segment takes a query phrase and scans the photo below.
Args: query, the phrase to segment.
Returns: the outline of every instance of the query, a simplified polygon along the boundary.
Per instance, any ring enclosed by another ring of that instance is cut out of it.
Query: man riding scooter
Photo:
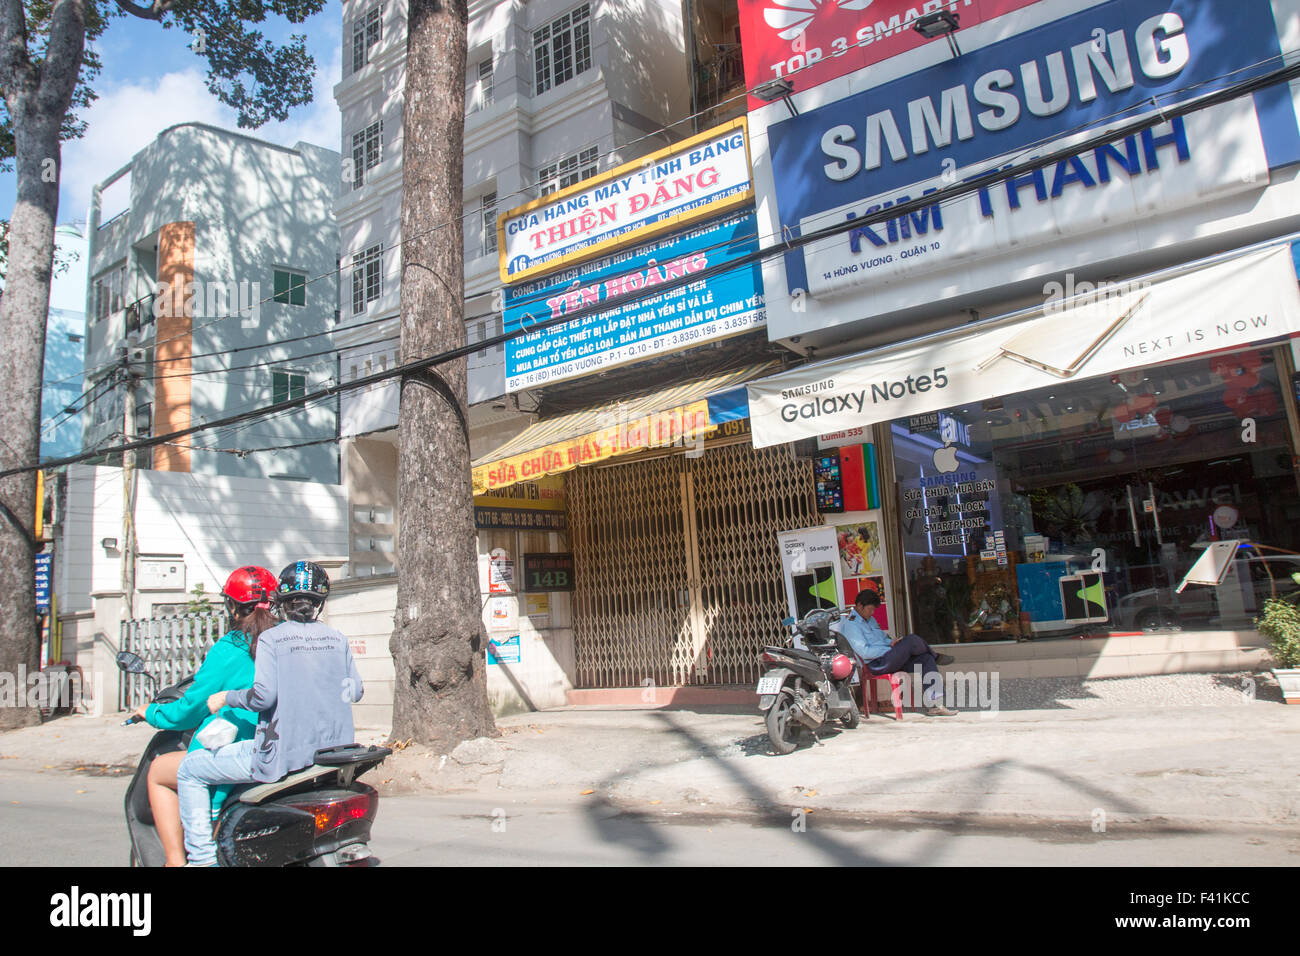
[[[213,785],[273,781],[314,764],[316,751],[353,742],[354,734],[351,704],[361,699],[363,686],[347,641],[341,633],[316,620],[328,597],[329,578],[319,565],[300,560],[281,571],[275,599],[286,621],[264,632],[259,639],[252,687],[245,690],[223,690],[210,695],[207,708],[214,713],[226,706],[250,709],[260,715],[253,740],[228,745],[215,751],[200,750],[190,753],[182,762],[176,776],[189,865],[214,866],[217,852],[213,841],[208,787]]]

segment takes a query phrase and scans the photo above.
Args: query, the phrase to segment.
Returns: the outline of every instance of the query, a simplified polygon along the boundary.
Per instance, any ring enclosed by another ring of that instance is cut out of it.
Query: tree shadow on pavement
[[[649,815],[617,806],[603,796],[599,796],[595,801],[584,806],[588,821],[599,838],[605,843],[625,846],[641,855],[649,863],[660,862],[673,847],[662,826],[657,826],[653,818]]]
[[[846,829],[844,814],[837,814],[836,832],[815,824],[815,816],[804,816],[801,829],[794,825],[804,804],[783,801],[747,772],[739,757],[772,755],[766,734],[757,734],[717,746],[692,729],[678,713],[654,712],[654,719],[725,773],[741,793],[747,809],[736,816],[734,821],[791,828],[793,836],[804,839],[833,865],[868,866],[895,865],[892,861],[853,845],[864,837],[879,839],[899,826],[875,827],[864,813],[861,828]],[[935,769],[961,779],[962,789],[971,792],[971,799],[958,815],[946,815],[941,825],[918,822],[911,828],[929,834],[919,847],[909,850],[909,865],[934,865],[940,863],[953,838],[984,831],[979,816],[1009,774],[1017,772],[1041,775],[1058,782],[1082,797],[1079,825],[1083,834],[1095,832],[1096,821],[1115,814],[1144,815],[1152,812],[1124,796],[1095,785],[1078,775],[1021,761],[1000,759],[957,770]],[[671,862],[667,855],[672,848],[655,816],[624,809],[604,798],[588,806],[589,822],[604,841],[628,846],[650,862]],[[597,785],[603,792],[654,767],[649,766],[608,776]],[[1032,836],[1032,826],[1027,820],[1024,835]],[[888,799],[888,792],[881,792],[882,801]],[[908,808],[924,815],[922,808]]]
[[[727,760],[723,749],[714,745],[692,730],[673,713],[655,712],[654,716],[668,731],[685,739],[698,752],[721,768],[745,794],[749,803],[774,819],[774,825],[791,826],[798,819],[795,815],[802,805],[783,803],[774,799],[733,760]],[[654,832],[655,825],[648,817],[640,817],[626,833],[618,821],[626,821],[626,810],[618,817],[610,818],[606,808],[612,805],[604,800],[588,809],[589,820],[602,838],[627,845],[648,857],[658,857],[669,848],[657,834],[652,839],[648,834]],[[791,835],[807,840],[831,862],[837,865],[875,866],[885,865],[885,861],[863,852],[830,833],[810,826],[806,817],[802,822],[806,828]],[[634,775],[625,773],[601,781],[600,789],[608,789],[619,779]]]

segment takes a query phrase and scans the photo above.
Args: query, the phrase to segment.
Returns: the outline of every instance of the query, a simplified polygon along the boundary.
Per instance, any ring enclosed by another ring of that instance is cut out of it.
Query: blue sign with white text
[[[35,597],[36,611],[40,613],[47,612],[50,607],[51,577],[52,571],[52,554],[44,553],[35,556]]]
[[[757,249],[756,222],[752,210],[708,221],[685,231],[542,279],[508,288],[504,326],[507,332],[570,313],[585,313],[568,322],[510,340],[505,344],[505,376],[507,393],[646,359],[764,326],[766,320],[759,263],[753,263],[691,282],[691,277]],[[628,296],[626,302],[602,309],[602,304]]]
[[[1133,117],[1267,73],[1281,66],[1277,29],[1269,0],[1209,3],[1186,0],[1113,0],[1065,17],[918,72],[769,126],[767,131],[781,222],[798,234],[843,220],[826,214],[860,200],[924,183],[1023,149],[1023,157],[1048,151],[1056,139]],[[1269,169],[1300,162],[1300,130],[1286,84],[1253,93]],[[809,288],[802,254],[786,255],[790,288]]]

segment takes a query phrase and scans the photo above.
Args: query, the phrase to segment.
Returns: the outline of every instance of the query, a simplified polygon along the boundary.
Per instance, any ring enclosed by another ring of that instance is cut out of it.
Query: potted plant
[[[1286,597],[1273,597],[1265,600],[1263,616],[1256,619],[1256,625],[1261,634],[1268,638],[1274,665],[1272,672],[1282,689],[1284,700],[1289,704],[1300,704],[1300,609],[1295,602],[1300,596],[1300,590]],[[1291,578],[1300,585],[1300,573],[1294,573]]]

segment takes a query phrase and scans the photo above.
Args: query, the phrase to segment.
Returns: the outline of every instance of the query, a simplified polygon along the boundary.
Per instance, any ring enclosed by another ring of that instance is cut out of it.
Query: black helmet
[[[329,579],[324,569],[317,564],[306,561],[299,561],[284,568],[279,575],[276,599],[281,605],[287,605],[296,598],[306,598],[319,608],[324,603],[329,591]]]

